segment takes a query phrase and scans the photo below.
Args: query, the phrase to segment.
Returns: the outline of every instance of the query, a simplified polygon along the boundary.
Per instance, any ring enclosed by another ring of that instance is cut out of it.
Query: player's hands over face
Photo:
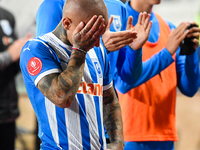
[[[193,22],[189,24],[194,24],[198,26],[199,27],[192,27],[191,30],[190,28],[188,32],[189,32],[187,36],[188,38],[192,37],[196,37],[192,40],[195,44],[194,47],[195,50],[198,46],[199,44],[199,39],[200,29],[198,24],[194,22]]]
[[[137,38],[133,40],[133,42],[128,45],[134,50],[137,50],[141,48],[142,48],[142,47],[145,43],[147,40],[149,36],[150,31],[152,24],[151,20],[149,23],[150,18],[150,14],[148,14],[145,12],[142,13],[140,13],[139,16],[138,21],[134,28],[132,28],[132,24],[133,18],[131,17],[129,17],[128,21],[127,30],[131,30],[130,29],[137,31]]]
[[[8,47],[8,51],[13,61],[17,61],[19,59],[21,51],[22,48],[25,44],[31,37],[31,35],[30,34],[26,34],[28,35],[24,38],[17,39],[15,42]]]
[[[73,46],[83,50],[87,52],[89,50],[95,46],[99,46],[100,37],[105,31],[106,27],[104,18],[102,16],[98,16],[98,18],[95,14],[89,21],[86,25],[82,22],[80,22],[78,26],[76,28],[73,33]]]
[[[182,22],[176,29],[172,30],[172,31],[169,36],[168,39],[167,45],[166,48],[171,54],[172,56],[175,53],[183,39],[186,37],[189,32],[189,30],[186,30],[189,25],[189,23],[187,22]]]
[[[115,32],[111,32],[110,29],[111,24],[113,20],[113,16],[111,16],[110,20],[109,18],[109,23],[106,29],[106,32],[103,34],[102,38],[104,45],[108,51],[115,51],[121,49],[123,47],[124,47],[132,42],[137,36],[137,32],[132,30],[121,31]]]

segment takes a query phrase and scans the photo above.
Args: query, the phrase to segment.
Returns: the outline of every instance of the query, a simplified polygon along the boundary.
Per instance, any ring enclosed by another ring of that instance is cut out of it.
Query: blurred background
[[[185,97],[178,91],[177,98],[176,109],[177,121],[177,125],[179,137],[179,141],[175,145],[175,150],[200,150],[200,113],[200,91],[192,98]],[[16,78],[17,88],[18,92],[20,96],[19,103],[20,112],[20,116],[17,120],[17,127],[16,150],[35,150],[35,136],[36,138],[35,130],[36,122],[35,115],[29,100],[26,94],[26,92],[21,74],[20,72]],[[9,10],[14,16],[16,20],[16,32],[19,37],[24,37],[27,33],[31,33],[34,38],[35,36],[35,17],[37,10],[39,6],[43,0],[33,0],[35,1],[27,0],[0,0],[0,6],[5,8]],[[178,26],[181,21],[195,21],[200,13],[200,0],[162,0],[161,4],[154,7],[153,11],[157,12],[163,17]]]

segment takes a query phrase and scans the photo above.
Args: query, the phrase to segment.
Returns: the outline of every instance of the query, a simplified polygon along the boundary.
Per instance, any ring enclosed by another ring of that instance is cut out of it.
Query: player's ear
[[[71,23],[72,23],[71,19],[67,17],[66,17],[62,19],[62,23],[65,30],[69,30],[70,26],[71,28]]]

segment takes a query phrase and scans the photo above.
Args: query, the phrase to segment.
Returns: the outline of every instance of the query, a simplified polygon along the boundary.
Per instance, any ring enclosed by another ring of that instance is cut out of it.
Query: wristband
[[[87,52],[79,48],[73,47],[71,48],[74,50],[79,51],[85,53],[83,54],[87,54]]]

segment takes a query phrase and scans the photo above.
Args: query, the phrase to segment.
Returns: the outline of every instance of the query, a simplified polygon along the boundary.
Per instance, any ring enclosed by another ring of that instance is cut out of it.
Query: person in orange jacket
[[[184,95],[191,97],[197,92],[199,85],[199,63],[196,51],[189,55],[180,55],[181,48],[179,46],[186,36],[189,37],[195,37],[192,39],[193,45],[191,48],[187,48],[187,52],[193,49],[195,50],[199,44],[198,40],[200,29],[199,27],[194,27],[188,30],[189,22],[182,22],[177,28],[171,23],[152,11],[153,6],[156,4],[160,4],[161,0],[132,0],[127,2],[126,3],[126,7],[129,17],[130,15],[134,18],[133,25],[134,26],[138,17],[141,12],[145,11],[151,14],[150,22],[151,20],[153,22],[149,37],[142,49],[143,70],[139,79],[133,84],[126,83],[128,85],[121,84],[121,81],[116,81],[115,86],[117,90],[122,111],[123,127],[124,130],[125,150],[174,150],[174,141],[178,140],[176,125],[175,109],[176,99],[176,92],[177,86]],[[194,25],[196,23],[190,23]]]

